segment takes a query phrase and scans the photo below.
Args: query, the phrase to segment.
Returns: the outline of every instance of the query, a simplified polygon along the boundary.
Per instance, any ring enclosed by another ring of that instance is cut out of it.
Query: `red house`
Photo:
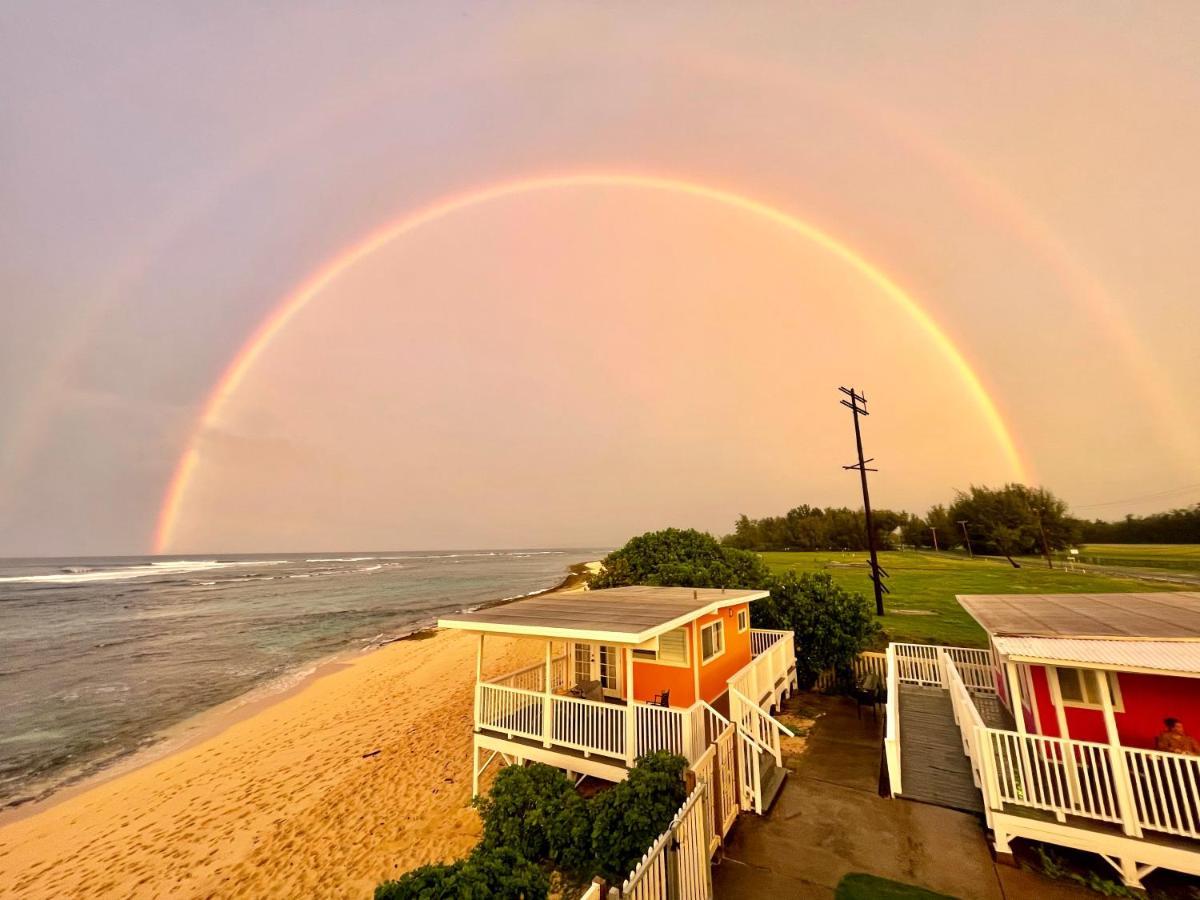
[[[1152,750],[1168,716],[1180,720],[1200,735],[1200,593],[1140,593],[1126,594],[1010,595],[961,597],[960,604],[987,630],[994,657],[1015,671],[998,672],[997,685],[1003,701],[1016,717],[1017,696],[1027,732]],[[1110,728],[1106,712],[1108,702],[1112,708]]]

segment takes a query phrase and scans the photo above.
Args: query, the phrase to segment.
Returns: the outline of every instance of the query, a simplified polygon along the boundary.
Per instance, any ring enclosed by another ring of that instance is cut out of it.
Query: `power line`
[[[1150,494],[1134,497],[1089,504],[1072,504],[1072,509],[1084,509],[1102,507],[1162,498],[1191,491],[1200,490],[1200,482]]]

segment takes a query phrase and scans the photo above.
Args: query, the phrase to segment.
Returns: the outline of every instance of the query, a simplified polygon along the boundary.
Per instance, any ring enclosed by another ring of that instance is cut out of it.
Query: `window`
[[[738,633],[745,633],[749,627],[749,610],[744,608],[739,610],[737,614],[737,619]]]
[[[1101,673],[1095,670],[1058,667],[1057,672],[1060,696],[1064,706],[1086,708],[1102,708],[1099,678],[1102,674],[1107,676],[1109,689],[1112,697],[1115,711],[1124,711],[1117,675],[1112,672]]]
[[[662,664],[688,666],[688,654],[687,627],[661,634],[657,640],[657,649],[646,647],[640,647],[633,650],[634,659],[644,661],[656,661]]]
[[[725,648],[724,635],[724,620],[717,620],[701,627],[702,659],[705,665],[723,653]]]

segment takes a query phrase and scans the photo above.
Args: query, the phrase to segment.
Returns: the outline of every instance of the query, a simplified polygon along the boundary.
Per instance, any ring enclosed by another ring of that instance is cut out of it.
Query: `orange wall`
[[[702,665],[698,649],[693,662],[700,667],[700,698],[710,703],[728,689],[727,680],[752,660],[751,651],[750,628],[739,634],[737,630],[737,611],[748,608],[747,604],[729,607],[699,619],[696,628],[697,636],[700,627],[718,619],[724,620],[725,652],[706,665]]]
[[[699,667],[700,697],[710,703],[727,690],[727,679],[751,661],[750,629],[740,635],[737,631],[737,611],[748,608],[745,604],[724,609],[701,618],[687,629],[689,667],[673,666],[652,662],[634,660],[634,698],[644,702],[652,702],[656,694],[669,689],[671,707],[688,707],[696,702],[694,668]],[[719,618],[725,622],[725,652],[707,665],[702,665],[698,639],[700,627]]]

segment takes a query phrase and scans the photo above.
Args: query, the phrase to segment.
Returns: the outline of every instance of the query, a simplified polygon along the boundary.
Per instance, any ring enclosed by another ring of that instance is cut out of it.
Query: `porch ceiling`
[[[1159,641],[1200,641],[1200,592],[1166,592],[1162,593],[1119,593],[996,595],[970,595],[957,597],[960,603],[992,636]]]
[[[713,611],[768,596],[766,591],[635,586],[586,592],[550,594],[466,613],[447,616],[439,620],[439,627],[485,632],[638,644]]]

